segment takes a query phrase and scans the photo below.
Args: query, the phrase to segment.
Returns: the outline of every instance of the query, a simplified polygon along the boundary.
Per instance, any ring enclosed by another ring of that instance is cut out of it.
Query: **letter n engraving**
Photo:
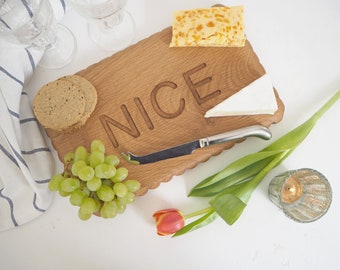
[[[134,101],[145,122],[147,126],[150,130],[153,130],[154,128],[154,126],[150,118],[141,101],[140,98],[136,97],[135,99],[134,97]]]
[[[140,133],[135,124],[126,106],[123,104],[122,106],[121,104],[121,109],[129,125],[129,127],[123,125],[117,121],[106,115],[100,115],[99,118],[104,128],[112,143],[115,148],[119,148],[119,144],[113,131],[111,127],[112,126],[114,126],[135,138],[139,137]]]

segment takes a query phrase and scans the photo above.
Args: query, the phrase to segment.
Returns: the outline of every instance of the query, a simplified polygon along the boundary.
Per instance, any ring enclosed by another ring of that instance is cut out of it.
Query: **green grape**
[[[65,178],[60,184],[60,188],[62,191],[69,192],[69,193],[72,192],[76,189],[80,187],[80,183],[78,179],[76,178]]]
[[[60,184],[64,179],[63,175],[59,174],[57,174],[53,176],[48,184],[48,186],[49,190],[54,191],[55,191],[59,190]]]
[[[115,201],[115,202],[117,206],[117,213],[123,213],[125,211],[126,207],[126,201],[125,199],[121,200],[121,198],[117,198]]]
[[[105,154],[102,152],[97,150],[92,152],[91,153],[89,158],[89,162],[90,166],[94,168],[100,164],[102,164],[104,162],[105,158]]]
[[[81,168],[85,166],[87,166],[85,161],[81,160],[79,160],[75,162],[72,165],[71,169],[71,173],[76,176],[78,176],[78,173]]]
[[[93,176],[93,178],[86,182],[86,186],[88,189],[88,190],[92,191],[96,191],[102,186],[102,182],[101,179],[95,176]]]
[[[86,184],[88,183],[86,182],[85,186],[81,186],[80,188],[84,194],[88,197],[90,196],[91,191],[87,188]]]
[[[70,198],[69,199],[71,204],[75,206],[80,206],[82,204],[83,200],[86,196],[86,195],[82,190],[78,189],[74,190],[70,195]]]
[[[84,198],[82,203],[80,207],[80,211],[83,213],[92,214],[95,212],[96,208],[96,203],[94,199],[90,197],[85,197],[87,198]]]
[[[112,165],[107,164],[103,163],[104,164],[100,164],[95,167],[95,175],[100,178],[107,179],[109,179],[113,177],[116,173],[116,168]]]
[[[118,157],[118,156],[111,154],[113,155],[107,155],[105,158],[104,163],[115,166],[116,167],[120,162],[119,158]]]
[[[101,217],[106,218],[112,218],[116,216],[117,212],[117,207],[115,202],[113,201],[108,201],[110,202],[105,202],[102,207],[100,211],[100,213]]]
[[[70,195],[70,192],[63,191],[61,188],[58,190],[59,195],[62,197],[66,197]]]
[[[108,186],[112,188],[114,183],[109,179],[103,179],[102,182],[102,184]]]
[[[128,175],[128,169],[124,167],[120,167],[116,169],[116,173],[115,174],[111,179],[114,183],[123,181],[124,180],[125,180]]]
[[[112,154],[105,156],[105,146],[101,140],[96,139],[91,142],[89,153],[84,146],[78,146],[74,152],[68,152],[64,157],[65,168],[63,173],[54,175],[49,182],[48,187],[51,191],[58,191],[60,196],[65,197],[69,196],[69,200],[72,205],[79,206],[78,216],[82,220],[88,220],[94,213],[99,214],[104,218],[113,218],[116,214],[124,212],[127,204],[135,201],[135,192],[139,190],[142,185],[136,180],[125,180],[128,175],[128,169],[124,167],[117,168],[120,162],[119,156]]]
[[[75,153],[71,151],[72,152],[68,152],[64,157],[64,162],[67,163],[73,162],[75,157]]]
[[[127,187],[124,183],[120,182],[114,184],[113,189],[117,197],[124,197],[126,196],[128,192],[128,188]]]
[[[82,167],[78,170],[78,176],[81,180],[86,181],[88,181],[93,178],[95,173],[93,168],[90,166],[87,165]]]
[[[97,139],[96,139],[91,142],[91,146],[90,147],[91,153],[95,151],[99,151],[103,153],[105,153],[105,147],[102,141]]]
[[[103,202],[102,204],[102,200],[101,202],[98,198],[96,198],[94,199],[96,204],[95,211],[93,212],[96,212],[100,210],[102,206]]]
[[[126,196],[124,197],[126,201],[127,204],[132,203],[135,201],[135,194],[131,192],[128,192]]]
[[[96,192],[99,199],[105,202],[114,200],[115,195],[113,189],[108,186],[104,185],[102,185]]]
[[[74,158],[75,162],[76,161],[82,160],[86,162],[88,158],[88,154],[87,149],[83,146],[78,146],[75,151]]]
[[[124,181],[124,183],[127,187],[128,189],[128,191],[133,192],[135,192],[139,190],[141,186],[140,182],[136,180],[128,180]]]
[[[78,211],[78,217],[82,220],[84,221],[90,219],[92,215],[92,213],[86,213],[82,212],[81,207]]]
[[[126,197],[117,197],[115,198],[116,202],[118,202],[122,205],[126,205],[127,204],[127,200]]]

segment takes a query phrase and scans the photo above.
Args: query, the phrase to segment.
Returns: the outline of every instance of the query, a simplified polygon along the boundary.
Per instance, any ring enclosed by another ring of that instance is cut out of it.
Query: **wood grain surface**
[[[107,152],[119,155],[123,152],[131,151],[135,154],[142,155],[187,142],[196,139],[255,124],[261,124],[267,127],[281,120],[284,112],[284,106],[275,90],[279,108],[274,115],[257,115],[213,118],[205,119],[204,115],[206,111],[238,91],[264,74],[264,69],[248,41],[245,47],[239,48],[169,48],[171,37],[171,26],[77,73],[90,81],[95,87],[98,93],[98,102],[95,110],[85,126],[73,133],[59,133],[49,130],[47,132],[61,160],[66,153],[81,145],[88,147],[93,139],[100,139],[105,143]],[[192,154],[145,165],[134,165],[122,160],[120,165],[129,168],[129,178],[139,180],[143,186],[137,195],[143,195],[150,189],[157,188],[161,182],[169,181],[174,175],[178,175],[226,149],[231,148],[236,142],[229,142],[198,150]]]

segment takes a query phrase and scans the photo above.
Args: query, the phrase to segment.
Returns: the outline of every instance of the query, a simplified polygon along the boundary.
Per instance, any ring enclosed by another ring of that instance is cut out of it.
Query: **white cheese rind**
[[[206,118],[213,117],[221,117],[228,116],[245,115],[268,114],[273,114],[277,111],[278,107],[272,83],[269,75],[266,74],[261,77],[239,91],[225,100],[218,104],[214,107],[206,112],[205,116]]]

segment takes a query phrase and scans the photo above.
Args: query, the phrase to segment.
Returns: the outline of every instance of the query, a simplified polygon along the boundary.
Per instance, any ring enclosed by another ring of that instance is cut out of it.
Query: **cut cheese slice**
[[[230,7],[220,6],[222,7],[217,7],[198,9],[179,11],[174,11],[173,18],[172,39],[169,47],[185,47],[189,46],[216,47],[244,47],[246,38],[244,31],[244,10],[243,6],[236,6]]]
[[[230,97],[218,104],[214,107],[206,112],[205,117],[218,117],[229,116],[244,115],[267,114],[273,114],[277,111],[278,107],[275,95],[270,77],[266,74],[261,77],[239,91]]]

